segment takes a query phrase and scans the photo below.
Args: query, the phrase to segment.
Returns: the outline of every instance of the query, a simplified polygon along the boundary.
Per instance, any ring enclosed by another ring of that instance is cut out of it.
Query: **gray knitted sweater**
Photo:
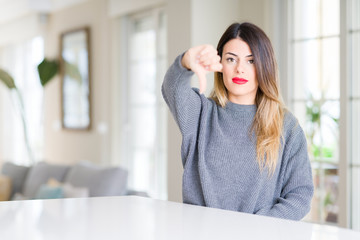
[[[186,203],[236,211],[296,220],[302,219],[310,209],[310,204],[313,194],[312,172],[308,156],[306,139],[303,132],[296,119],[291,113],[287,112],[284,121],[284,139],[280,149],[278,163],[274,174],[270,178],[266,169],[261,172],[256,159],[256,136],[250,129],[257,109],[255,105],[241,105],[230,102],[223,108],[210,99],[199,93],[197,89],[192,89],[189,82],[194,72],[186,70],[181,64],[181,54],[167,72],[162,87],[162,94],[181,131],[182,139],[181,157],[184,169],[183,178],[183,201]]]

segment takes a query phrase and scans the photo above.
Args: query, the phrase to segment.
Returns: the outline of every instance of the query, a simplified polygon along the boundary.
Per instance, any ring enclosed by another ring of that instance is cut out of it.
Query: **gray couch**
[[[10,199],[14,200],[24,199],[55,198],[65,197],[62,190],[71,186],[73,193],[75,189],[85,191],[87,197],[109,196],[134,195],[147,196],[146,193],[127,190],[127,180],[128,172],[124,169],[120,167],[102,167],[86,162],[82,162],[71,166],[67,165],[58,165],[45,162],[40,162],[31,167],[21,166],[9,162],[5,162],[2,167],[1,174],[7,176],[11,179],[11,195]],[[62,184],[57,186],[49,186],[49,180]]]

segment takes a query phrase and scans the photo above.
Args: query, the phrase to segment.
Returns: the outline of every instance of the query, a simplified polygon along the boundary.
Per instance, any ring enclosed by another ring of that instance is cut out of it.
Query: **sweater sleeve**
[[[303,130],[297,125],[298,130],[295,136],[289,141],[285,147],[290,150],[285,150],[284,155],[285,159],[282,160],[287,164],[284,169],[285,169],[281,195],[277,200],[274,205],[267,208],[260,209],[256,214],[294,220],[300,220],[309,212],[314,190],[313,184],[311,167],[308,155],[306,139]]]
[[[183,54],[178,56],[168,70],[164,78],[162,86],[162,95],[179,127],[181,132],[184,137],[191,135],[196,134],[198,128],[201,109],[201,98],[198,89],[192,89],[190,85],[191,78],[194,73],[188,70],[182,66],[181,61]]]

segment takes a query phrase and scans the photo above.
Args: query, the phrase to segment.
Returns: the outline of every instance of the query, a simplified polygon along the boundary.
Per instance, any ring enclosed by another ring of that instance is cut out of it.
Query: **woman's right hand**
[[[189,49],[184,55],[181,62],[184,67],[194,72],[197,76],[199,80],[200,90],[200,95],[204,92],[206,88],[206,73],[211,72],[222,72],[222,65],[220,62],[221,59],[216,50],[212,45],[201,45]]]

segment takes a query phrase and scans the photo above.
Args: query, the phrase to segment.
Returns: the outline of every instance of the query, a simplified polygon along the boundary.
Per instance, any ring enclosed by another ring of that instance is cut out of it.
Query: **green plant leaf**
[[[4,82],[3,83],[10,89],[12,89],[16,88],[15,82],[14,81],[10,74],[9,74],[5,71],[1,69],[0,70],[0,80]]]
[[[58,70],[58,63],[56,60],[52,60],[52,61],[45,58],[44,59],[38,66],[38,71],[41,84],[43,87],[57,74]]]

